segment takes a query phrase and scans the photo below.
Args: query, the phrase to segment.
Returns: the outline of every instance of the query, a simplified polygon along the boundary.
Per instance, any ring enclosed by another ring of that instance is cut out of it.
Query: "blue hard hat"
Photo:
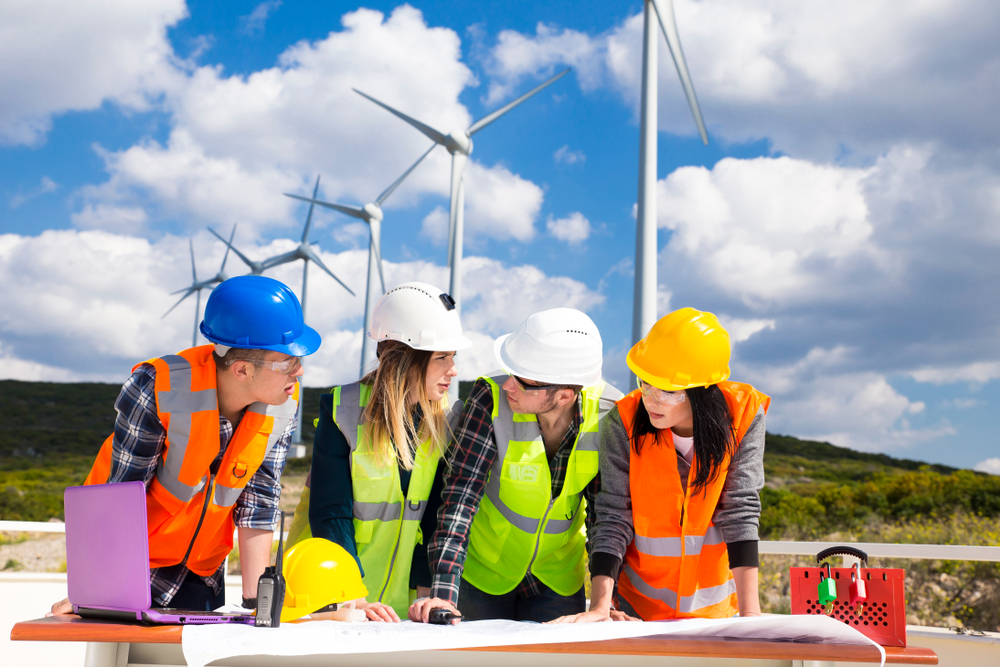
[[[204,318],[200,325],[200,332],[211,342],[235,348],[272,350],[295,356],[311,355],[320,347],[321,337],[315,330],[304,323],[301,306],[296,296],[285,284],[268,277],[247,275],[231,278],[223,282],[213,290],[206,305]]]

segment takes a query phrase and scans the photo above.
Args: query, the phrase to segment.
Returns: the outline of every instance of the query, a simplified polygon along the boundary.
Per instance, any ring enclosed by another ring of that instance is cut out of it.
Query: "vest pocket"
[[[511,525],[485,497],[480,506],[479,511],[471,526],[469,543],[470,551],[474,550],[479,558],[494,565],[499,559],[511,529]]]
[[[357,519],[354,519],[354,525],[355,541],[358,545],[370,543],[373,535],[374,523],[373,521],[361,521]]]

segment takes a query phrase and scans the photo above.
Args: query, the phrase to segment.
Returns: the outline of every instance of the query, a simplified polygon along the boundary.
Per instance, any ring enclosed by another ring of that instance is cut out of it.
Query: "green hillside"
[[[1000,514],[1000,478],[879,454],[866,454],[824,443],[768,433],[765,460],[767,486],[763,492],[762,537],[806,537],[835,530],[853,529],[875,518],[888,520],[963,511],[994,517]],[[64,486],[81,483],[100,445],[114,427],[114,402],[120,387],[108,384],[23,382],[6,380],[0,382],[0,519],[44,520],[62,515],[61,498]],[[321,389],[306,388],[304,442],[311,442]],[[466,395],[471,383],[463,382],[459,392]],[[294,461],[296,470],[308,465],[308,461]]]

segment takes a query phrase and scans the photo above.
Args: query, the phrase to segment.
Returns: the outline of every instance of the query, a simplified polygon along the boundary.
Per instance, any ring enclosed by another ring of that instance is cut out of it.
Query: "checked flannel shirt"
[[[156,411],[155,388],[155,367],[143,363],[125,382],[115,405],[118,414],[115,423],[110,483],[142,480],[148,486],[155,475],[157,464],[167,435]],[[280,478],[297,420],[293,418],[258,470],[252,477],[236,502],[233,516],[236,526],[274,531],[279,521],[278,504],[281,489]],[[183,564],[151,569],[151,586],[154,606],[167,606],[182,585],[189,571]],[[234,432],[233,423],[219,414],[220,450],[212,466],[219,465]],[[217,596],[221,590],[224,582],[224,561],[212,576],[201,577]]]
[[[493,399],[490,386],[484,379],[477,379],[471,390],[455,433],[450,468],[445,480],[441,506],[438,512],[438,526],[428,547],[428,556],[433,577],[431,596],[446,600],[457,606],[462,573],[467,553],[470,527],[484,493],[488,473],[498,454],[492,419]],[[564,484],[569,458],[579,431],[581,419],[581,403],[578,397],[573,420],[556,452],[548,461],[552,480],[551,493],[553,498],[558,496]],[[599,473],[585,488],[586,509],[585,524],[589,535],[595,520],[595,498],[600,489]],[[519,597],[532,597],[540,592],[540,582],[529,572],[515,589]],[[588,539],[587,548],[589,554],[590,544]]]

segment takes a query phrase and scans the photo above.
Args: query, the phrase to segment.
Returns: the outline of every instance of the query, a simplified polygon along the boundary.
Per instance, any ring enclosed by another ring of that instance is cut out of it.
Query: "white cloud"
[[[987,405],[988,403],[984,400],[968,398],[955,398],[957,399],[946,400],[942,401],[942,406],[946,408],[953,408],[961,410],[968,410]]]
[[[854,354],[845,348],[827,350],[817,348],[789,365],[738,363],[733,378],[749,382],[774,398],[768,416],[768,431],[793,434],[797,437],[824,441],[862,451],[902,450],[942,436],[955,434],[955,430],[945,421],[923,429],[912,427],[906,416],[921,413],[925,408],[924,403],[911,401],[894,389],[883,375],[870,372],[845,372],[844,365]]]
[[[100,227],[102,209],[143,207],[149,215],[147,225],[152,229],[162,220],[182,220],[193,230],[207,222],[240,223],[252,234],[265,227],[293,225],[296,203],[280,193],[311,191],[317,171],[322,177],[321,194],[326,200],[363,203],[371,200],[428,148],[428,140],[413,128],[351,91],[356,87],[445,132],[469,126],[472,118],[457,97],[475,78],[461,60],[460,40],[452,30],[427,26],[420,11],[404,4],[387,16],[364,8],[342,16],[343,29],[315,42],[301,41],[280,54],[277,66],[247,75],[224,76],[221,67],[197,67],[166,95],[164,105],[172,113],[173,127],[165,144],[148,139],[118,152],[99,150],[110,176],[108,182],[83,189],[82,225]],[[488,167],[470,159],[465,170],[467,239],[474,244],[477,238],[528,241],[536,234],[534,225],[544,197],[541,188],[500,165]],[[450,159],[445,150],[436,150],[415,170],[385,206],[411,206],[423,195],[448,198]],[[424,224],[429,233],[439,233],[433,224]],[[360,159],[344,160],[343,155],[364,156]],[[108,228],[121,229],[111,218]]]
[[[909,374],[914,380],[939,385],[960,382],[968,382],[976,384],[983,384],[1000,377],[1000,362],[992,361],[978,361],[959,366],[925,367],[913,370]]]
[[[757,333],[767,329],[774,330],[776,323],[774,319],[745,319],[733,318],[720,314],[719,316],[720,322],[729,333],[732,343],[739,343],[747,340]]]
[[[994,475],[1000,475],[1000,458],[994,457],[981,461],[974,466],[973,470]]]
[[[11,197],[10,208],[15,209],[31,200],[43,195],[57,190],[59,186],[52,179],[47,176],[43,176],[40,181],[39,185],[25,193],[20,193]]]
[[[872,226],[861,182],[869,171],[825,165],[785,157],[747,160],[725,158],[711,170],[700,167],[682,167],[658,183],[659,226],[675,231],[669,246],[672,252],[696,259],[698,270],[721,289],[749,300],[788,302],[816,298],[816,293],[823,290],[830,273],[842,271],[845,263],[870,256]]]
[[[106,101],[114,101],[130,109],[147,109],[154,98],[174,85],[179,70],[165,32],[187,14],[184,0],[152,0],[141,2],[126,0],[83,0],[67,3],[54,0],[8,0],[0,4],[0,88],[5,102],[0,106],[0,143],[33,145],[42,142],[51,125],[53,116],[68,111],[94,110]]]
[[[556,163],[563,163],[568,165],[572,165],[578,162],[585,162],[586,156],[581,150],[570,150],[568,145],[564,145],[556,150],[553,156]]]
[[[514,90],[523,79],[548,77],[552,75],[557,65],[569,65],[575,69],[581,86],[585,90],[591,90],[597,87],[602,79],[601,61],[603,57],[600,38],[594,38],[582,32],[539,23],[536,27],[536,35],[529,37],[512,30],[502,31],[497,38],[497,44],[493,50],[487,63],[487,68],[492,78],[487,101],[496,102],[513,94]]]
[[[121,382],[136,361],[189,346],[195,318],[195,298],[189,298],[163,319],[178,297],[169,293],[191,284],[187,239],[166,236],[156,241],[101,231],[49,230],[36,237],[0,235],[0,318],[0,372],[5,377],[29,380]],[[460,358],[460,377],[467,380],[496,367],[491,345],[495,336],[511,331],[534,311],[563,305],[589,311],[604,304],[604,297],[571,278],[547,275],[531,265],[510,266],[493,259],[471,256],[465,259],[465,291],[463,323],[475,345]],[[368,252],[365,248],[335,253],[319,252],[322,261],[357,293],[354,297],[318,269],[311,267],[306,312],[308,320],[325,338],[320,351],[308,359],[306,381],[309,386],[327,386],[357,379]],[[413,279],[447,286],[447,268],[424,261],[386,262],[384,267],[388,287]],[[224,253],[224,245],[204,231],[193,238],[199,277],[205,278],[217,271]],[[255,260],[293,250],[298,241],[279,239],[265,245],[241,243],[241,250]],[[303,276],[300,262],[271,268],[266,274],[286,283],[298,294]],[[244,271],[232,256],[226,270],[232,276]],[[209,293],[202,293],[202,310]]]
[[[1000,89],[993,84],[1000,62],[995,35],[1000,6],[987,0],[930,0],[902,5],[891,0],[851,0],[833,5],[792,0],[675,0],[674,5],[681,42],[702,109],[713,136],[728,141],[768,139],[777,150],[829,159],[846,147],[875,156],[897,142],[922,142],[946,136],[952,144],[976,151],[995,144],[1000,135],[992,110],[1000,103]],[[638,115],[643,21],[641,12],[596,36],[549,25],[539,25],[533,36],[507,31],[500,34],[490,61],[491,97],[506,96],[522,78],[538,78],[565,64],[573,65],[585,93],[604,85],[616,90]],[[692,136],[696,129],[663,38],[659,36],[659,129]]]
[[[587,239],[591,233],[591,226],[589,220],[579,212],[574,212],[565,218],[555,219],[550,215],[547,224],[548,233],[561,241],[564,241],[572,245],[581,243]]]
[[[271,14],[281,7],[282,3],[281,0],[268,0],[257,5],[249,15],[241,16],[238,20],[239,25],[238,32],[247,35],[255,35],[263,32],[267,20]]]

